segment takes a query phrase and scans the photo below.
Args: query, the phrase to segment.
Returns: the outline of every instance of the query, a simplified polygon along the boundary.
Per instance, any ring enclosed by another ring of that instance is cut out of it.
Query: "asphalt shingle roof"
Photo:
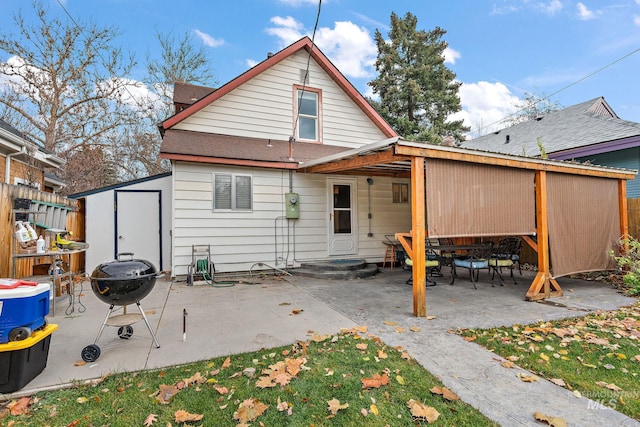
[[[575,148],[583,147],[640,135],[640,123],[633,122],[620,119],[602,97],[595,99],[556,111],[547,114],[536,119],[527,121],[462,143],[461,147],[515,155],[534,156],[540,156],[539,141],[547,154],[559,152]]]

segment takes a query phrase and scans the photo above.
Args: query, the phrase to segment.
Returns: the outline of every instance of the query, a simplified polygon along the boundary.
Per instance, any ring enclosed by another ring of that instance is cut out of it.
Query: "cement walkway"
[[[115,327],[106,327],[98,343],[102,353],[95,362],[77,366],[83,348],[94,341],[109,307],[97,299],[86,281],[80,299],[86,310],[76,302],[73,313],[65,314],[68,304],[67,297],[56,299],[56,316],[49,316],[48,321],[60,326],[52,336],[47,368],[20,391],[0,397],[7,399],[98,378],[107,373],[150,369],[283,345],[309,338],[310,331],[321,333],[335,333],[342,329],[364,324],[387,344],[406,348],[418,362],[435,375],[464,400],[503,426],[541,426],[532,418],[535,411],[564,418],[570,426],[640,426],[638,422],[613,410],[604,408],[585,398],[578,399],[564,389],[544,380],[534,383],[524,383],[515,376],[519,370],[503,368],[495,355],[449,331],[458,327],[483,327],[524,323],[575,316],[597,309],[613,309],[634,302],[606,285],[570,280],[560,280],[566,296],[542,303],[525,302],[523,297],[532,276],[516,277],[521,284],[494,288],[482,281],[474,291],[470,282],[459,281],[453,286],[447,286],[445,277],[438,286],[427,288],[427,311],[434,319],[412,317],[412,287],[403,283],[410,273],[397,269],[386,269],[373,278],[347,281],[330,281],[300,277],[274,278],[249,278],[233,287],[216,288],[158,281],[151,294],[141,302],[162,347],[156,348],[144,323],[134,323],[134,335],[128,340],[118,339]],[[417,326],[422,331],[398,333],[384,321],[393,321],[406,328]],[[186,309],[187,339],[183,341],[183,315]],[[291,315],[293,309],[302,309],[299,315]]]

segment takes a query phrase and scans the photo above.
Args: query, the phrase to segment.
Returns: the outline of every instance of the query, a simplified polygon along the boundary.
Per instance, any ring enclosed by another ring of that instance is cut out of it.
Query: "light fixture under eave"
[[[270,139],[268,139],[267,147],[273,147],[273,146]]]

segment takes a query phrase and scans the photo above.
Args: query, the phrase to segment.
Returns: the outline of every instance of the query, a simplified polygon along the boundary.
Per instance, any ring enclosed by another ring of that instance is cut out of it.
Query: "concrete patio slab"
[[[412,287],[405,284],[409,271],[384,269],[373,278],[336,281],[297,276],[244,278],[233,287],[188,286],[184,283],[158,280],[151,294],[140,301],[162,347],[156,348],[143,321],[135,323],[133,336],[127,340],[118,338],[116,328],[106,327],[98,342],[102,355],[94,362],[77,366],[83,348],[94,341],[109,307],[96,298],[86,282],[80,299],[86,310],[76,302],[73,313],[65,314],[68,304],[66,297],[56,299],[56,316],[49,316],[49,322],[59,324],[59,329],[53,333],[47,366],[44,371],[18,392],[0,397],[6,399],[98,378],[109,373],[157,368],[288,344],[309,338],[311,333],[336,333],[341,329],[363,324],[390,346],[403,346],[421,364],[464,400],[501,425],[539,426],[532,416],[535,411],[564,418],[569,425],[639,426],[638,422],[615,411],[598,405],[585,398],[578,399],[564,389],[544,380],[534,383],[524,383],[515,376],[523,370],[502,368],[496,355],[449,332],[456,328],[477,328],[526,323],[577,316],[599,309],[608,310],[631,304],[636,300],[626,297],[606,284],[568,279],[559,279],[566,296],[540,302],[525,302],[524,295],[533,276],[526,272],[524,276],[516,275],[518,286],[507,280],[507,286],[493,286],[482,278],[475,291],[470,282],[458,279],[453,287],[448,285],[448,277],[436,278],[437,286],[427,288],[427,314],[433,318],[417,318],[412,315]],[[405,328],[406,332],[396,332],[396,326],[387,326],[389,320]],[[186,338],[183,342],[183,315],[186,309]],[[420,328],[419,332],[408,331],[413,326]],[[128,306],[130,313],[136,306]]]

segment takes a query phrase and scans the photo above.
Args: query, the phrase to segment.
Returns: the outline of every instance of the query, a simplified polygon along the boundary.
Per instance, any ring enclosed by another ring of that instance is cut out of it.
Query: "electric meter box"
[[[285,193],[286,213],[286,218],[291,219],[299,219],[299,193]]]

